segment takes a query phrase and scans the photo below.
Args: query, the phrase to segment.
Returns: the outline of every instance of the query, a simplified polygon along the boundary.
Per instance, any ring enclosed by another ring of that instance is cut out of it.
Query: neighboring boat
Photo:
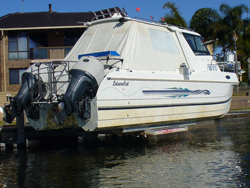
[[[188,29],[170,25],[134,19],[124,16],[124,13],[116,13],[109,18],[101,19],[90,22],[87,29],[66,57],[63,62],[41,63],[33,64],[23,75],[23,83],[17,95],[11,99],[11,104],[5,107],[5,121],[10,122],[21,112],[25,110],[28,118],[29,124],[37,130],[53,128],[64,128],[68,118],[76,119],[78,125],[86,131],[101,131],[112,132],[116,130],[123,131],[128,128],[135,128],[182,122],[198,119],[222,117],[229,111],[234,86],[239,83],[235,73],[221,71],[218,65],[209,53],[199,34]],[[48,123],[46,119],[47,114],[51,112],[56,126],[51,126],[52,122]]]
[[[225,52],[225,55],[221,54],[217,54],[217,63],[222,71],[230,72],[234,72],[239,75],[237,76],[242,76],[243,73],[245,73],[245,71],[241,69],[241,62],[236,60],[235,58],[237,55],[235,51],[234,51],[229,50]],[[234,62],[237,61],[237,64]]]

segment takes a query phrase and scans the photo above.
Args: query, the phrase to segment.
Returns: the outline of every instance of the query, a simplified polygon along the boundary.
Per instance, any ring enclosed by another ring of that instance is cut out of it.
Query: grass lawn
[[[0,121],[0,126],[3,125],[9,125],[4,122],[4,121]],[[16,124],[16,122],[12,122],[10,125]]]

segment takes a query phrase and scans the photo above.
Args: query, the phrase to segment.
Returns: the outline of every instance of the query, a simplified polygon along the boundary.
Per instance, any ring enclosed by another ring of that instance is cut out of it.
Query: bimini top
[[[187,57],[185,48],[189,48],[189,52],[193,53],[190,47],[182,34],[183,30],[186,34],[191,34],[200,38],[199,34],[188,30],[184,30],[174,26],[163,25],[154,23],[150,23],[125,17],[115,15],[111,18],[109,18],[95,21],[88,23],[89,27],[84,33],[66,57],[64,61],[77,61],[79,55],[90,54],[109,51],[116,51],[123,60],[122,69],[143,70],[177,70],[183,62],[188,65],[189,58]],[[206,48],[203,49],[207,52]]]

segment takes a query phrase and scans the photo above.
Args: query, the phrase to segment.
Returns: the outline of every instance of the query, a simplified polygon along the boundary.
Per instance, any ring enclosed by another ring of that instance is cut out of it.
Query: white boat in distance
[[[138,128],[142,126],[155,126],[200,119],[221,117],[229,111],[232,97],[233,87],[239,83],[235,73],[222,72],[208,51],[199,34],[190,30],[170,25],[144,21],[124,16],[124,12],[117,12],[109,18],[98,19],[86,24],[88,28],[81,37],[66,57],[63,62],[41,63],[34,64],[23,74],[23,83],[17,95],[11,99],[11,104],[5,107],[5,121],[11,122],[19,112],[25,109],[30,126],[37,130],[55,128],[50,126],[46,119],[48,113],[53,109],[53,118],[58,128],[65,128],[64,124],[67,118],[72,117],[77,121],[77,125],[86,131],[111,131],[118,130],[122,131],[127,128]]]

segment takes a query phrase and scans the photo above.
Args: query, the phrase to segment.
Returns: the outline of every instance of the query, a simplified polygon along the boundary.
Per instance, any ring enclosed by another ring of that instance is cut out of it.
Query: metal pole
[[[248,65],[248,86],[250,86],[250,58],[247,59]]]
[[[233,38],[234,42],[235,56],[235,72],[237,76],[237,77],[239,81],[238,70],[237,55],[237,48],[236,44],[238,37],[235,30],[234,32],[233,30]],[[239,85],[235,86],[237,87],[237,93],[239,90]]]
[[[238,69],[237,56],[237,50],[236,52],[237,48],[236,45],[236,41],[234,41],[234,45],[235,55],[235,72],[237,75],[238,78]]]

